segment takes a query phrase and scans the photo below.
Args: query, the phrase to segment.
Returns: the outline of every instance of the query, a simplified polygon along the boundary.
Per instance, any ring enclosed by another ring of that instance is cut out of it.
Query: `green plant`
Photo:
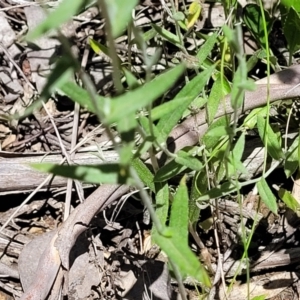
[[[154,145],[165,149],[166,140],[170,132],[180,119],[183,113],[197,96],[199,92],[213,72],[214,66],[204,71],[187,84],[177,95],[174,100],[151,109],[151,103],[172,87],[184,70],[182,63],[149,81],[131,90],[124,91],[121,84],[121,78],[125,75],[125,71],[130,74],[129,70],[120,72],[120,61],[116,59],[114,79],[119,95],[113,98],[97,96],[88,78],[82,75],[82,80],[86,87],[85,89],[69,81],[69,76],[66,76],[66,70],[78,71],[78,64],[72,56],[70,49],[66,48],[69,55],[68,59],[64,56],[57,64],[48,81],[48,85],[45,90],[45,95],[51,93],[50,86],[55,88],[90,111],[96,114],[106,128],[119,154],[120,159],[118,163],[103,164],[96,166],[57,166],[49,164],[40,164],[33,166],[38,169],[59,175],[94,183],[103,183],[136,185],[140,179],[157,195],[156,206],[161,201],[165,202],[163,208],[167,213],[168,207],[168,194],[164,193],[160,199],[160,190],[163,185],[167,186],[165,181],[161,184],[152,184],[156,180],[137,156],[132,165],[133,150],[140,155]],[[166,227],[166,216],[160,215],[159,211],[151,215],[156,229],[153,235],[154,239],[168,255],[182,276],[190,275],[206,286],[210,285],[209,277],[199,261],[189,248],[187,239],[188,225],[188,201],[186,185],[183,181],[176,194],[172,209],[170,225]],[[114,13],[122,10],[122,15],[126,15],[123,10],[123,6],[116,3],[101,2],[101,7],[106,17],[108,40],[112,41],[123,30],[129,21],[128,17],[116,20]],[[64,1],[33,33],[29,34],[28,39],[37,38],[51,29],[59,27],[58,21],[53,26],[53,18],[64,22],[68,16],[63,17],[61,10],[68,1]],[[200,170],[202,166],[191,151],[187,152],[183,151],[174,154],[175,161],[181,165],[183,171],[190,166]],[[136,147],[134,141],[137,126],[141,126],[152,142]],[[113,59],[118,56],[113,46],[106,48],[91,40],[94,51],[103,51]],[[122,139],[122,143],[117,143],[110,132],[110,127],[115,125]],[[149,118],[141,116],[136,118],[136,112],[149,107]],[[154,211],[148,195],[144,200],[150,212]],[[136,1],[128,1],[127,5],[134,7]],[[152,124],[152,120],[157,120],[157,125]],[[53,78],[63,78],[54,82]],[[79,0],[77,10],[81,8]],[[178,234],[179,229],[183,232]],[[76,13],[75,8],[72,14]]]
[[[287,155],[282,150],[282,140],[280,135],[270,123],[267,110],[255,111],[247,117],[243,125],[238,122],[238,113],[241,109],[245,92],[255,90],[254,82],[248,79],[249,66],[263,57],[270,69],[272,55],[268,43],[268,37],[274,20],[258,5],[248,5],[245,10],[244,22],[253,34],[261,49],[247,61],[241,47],[242,39],[241,26],[234,30],[227,26],[209,36],[193,33],[192,26],[201,12],[201,5],[195,1],[190,8],[188,16],[184,16],[173,7],[168,13],[175,25],[175,33],[167,30],[164,26],[152,25],[152,29],[143,33],[131,23],[130,12],[138,2],[133,0],[115,1],[98,1],[106,21],[106,33],[109,47],[91,39],[89,43],[96,54],[103,53],[111,59],[113,68],[113,77],[116,95],[111,97],[99,96],[89,78],[82,72],[67,43],[63,36],[59,35],[65,54],[57,63],[41,96],[42,101],[55,90],[68,97],[96,115],[105,128],[119,155],[119,162],[92,166],[60,166],[49,164],[33,165],[36,169],[71,178],[94,183],[125,184],[135,186],[142,189],[145,185],[155,196],[154,206],[149,195],[142,191],[141,197],[149,211],[153,221],[152,238],[168,255],[174,272],[179,279],[188,275],[192,276],[204,286],[211,287],[211,281],[205,268],[188,246],[188,234],[189,222],[194,227],[201,213],[199,206],[213,200],[228,194],[235,193],[241,204],[241,187],[255,183],[262,200],[272,212],[277,213],[276,199],[266,181],[271,170],[265,170],[260,178],[244,182],[239,182],[239,175],[247,172],[241,161],[246,141],[245,131],[247,126],[257,127],[259,135],[270,157],[279,162],[285,160],[285,170],[289,177],[295,170],[294,163],[299,156],[297,144],[290,148]],[[169,134],[194,103],[206,109],[208,128],[197,146],[184,147],[175,153],[171,153],[167,146]],[[174,45],[181,54],[182,62],[156,76],[151,71],[152,59],[146,55],[147,42],[155,38]],[[122,64],[113,41],[126,29],[136,37],[131,43],[136,45],[142,53],[146,68],[145,77],[139,80],[131,67]],[[37,38],[51,30],[58,28],[60,24],[80,11],[84,3],[78,0],[73,3],[72,9],[65,13],[65,8],[70,2],[65,0],[35,31],[28,35],[28,39]],[[154,102],[170,90],[184,73],[187,79],[178,93],[170,101],[158,104]],[[191,34],[195,38],[202,38],[206,41],[193,53],[188,53],[185,44],[185,38]],[[224,97],[231,93],[231,107],[234,115],[232,124],[227,115],[220,117],[219,111],[224,101]],[[293,5],[285,4],[288,8],[288,14],[284,22],[286,28],[297,21]],[[243,228],[244,259],[247,253],[255,227],[248,236]],[[176,188],[171,202],[169,180],[181,175],[181,181]],[[289,207],[297,211],[298,205],[281,190],[281,197]],[[287,37],[291,56],[298,48],[297,37]],[[158,167],[157,159],[153,153],[163,151],[168,159],[166,163]],[[84,86],[82,87],[70,80],[71,72],[77,72]],[[153,171],[149,170],[142,158],[146,153],[153,164]],[[190,196],[187,184],[187,178],[183,173],[190,173],[192,183]],[[114,126],[121,138],[121,142],[116,141],[111,131]],[[193,78],[189,78],[186,67],[196,70]],[[135,144],[135,137],[138,132],[142,138],[141,144]],[[210,55],[213,50],[218,52],[216,64]],[[230,5],[224,1],[228,16]],[[188,59],[194,63],[188,64]],[[212,171],[214,176],[210,178]]]

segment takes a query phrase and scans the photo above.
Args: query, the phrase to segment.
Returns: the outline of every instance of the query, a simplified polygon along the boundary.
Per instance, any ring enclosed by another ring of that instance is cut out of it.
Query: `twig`
[[[71,149],[75,148],[77,142],[78,134],[79,117],[80,111],[80,107],[79,103],[75,102],[74,113],[73,125],[72,132]],[[73,179],[68,178],[67,183],[67,189],[65,199],[65,203],[64,216],[63,220],[67,219],[69,215],[71,206],[71,201],[72,191]],[[85,47],[85,48],[81,64],[82,69],[85,69],[89,52],[89,47],[88,42]],[[79,188],[79,184],[80,183],[76,184],[76,189],[78,192],[79,199],[80,198]],[[71,159],[73,159],[75,154],[75,150],[71,155]],[[91,30],[90,29],[89,36],[90,38],[91,34],[95,31]]]

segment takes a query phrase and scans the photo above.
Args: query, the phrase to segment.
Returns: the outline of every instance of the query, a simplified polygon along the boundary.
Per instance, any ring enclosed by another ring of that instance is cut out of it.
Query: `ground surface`
[[[85,213],[79,204],[91,196],[97,187],[91,185],[75,183],[71,185],[62,177],[38,187],[48,176],[32,170],[26,163],[44,160],[58,163],[62,161],[62,153],[74,148],[74,141],[80,145],[76,154],[69,156],[76,163],[95,164],[104,159],[113,162],[117,157],[105,132],[94,115],[82,108],[78,111],[69,99],[55,93],[42,108],[34,109],[33,113],[18,120],[8,121],[0,117],[0,223],[6,227],[2,229],[0,241],[1,256],[0,265],[0,299],[17,299],[34,284],[39,284],[45,275],[52,277],[49,299],[56,299],[61,292],[60,285],[64,276],[63,293],[70,299],[180,299],[177,283],[168,274],[167,259],[156,246],[151,245],[151,223],[135,189],[128,190],[100,208],[105,210],[85,223]],[[228,299],[248,299],[247,268],[242,260],[241,223],[250,231],[254,220],[258,223],[249,249],[250,285],[251,297],[263,295],[271,299],[299,299],[299,289],[297,267],[300,260],[298,215],[281,204],[278,216],[272,213],[261,204],[256,215],[259,199],[250,187],[241,191],[245,198],[242,208],[231,198],[221,199],[217,206],[204,206],[198,226],[190,237],[191,247],[207,268],[215,284],[211,292],[206,291],[198,284],[186,279],[184,283],[188,299],[200,299],[207,296],[211,299],[225,299],[223,285],[230,283],[235,273],[239,276]],[[1,86],[0,109],[2,115],[22,114],[35,101],[36,95],[41,94],[46,81],[45,76],[55,61],[55,57],[62,55],[58,41],[47,36],[36,41],[37,49],[21,39],[45,17],[44,11],[35,3],[16,5],[14,1],[2,0],[0,4],[0,74]],[[112,84],[110,61],[104,56],[94,54],[86,44],[89,36],[105,45],[104,22],[96,7],[90,7],[74,18],[61,29],[72,45],[72,50],[93,81],[99,93],[103,95],[113,95],[115,91]],[[159,1],[142,1],[136,8],[136,25],[148,31],[151,22],[159,24],[166,15]],[[223,24],[225,19],[221,4],[217,5],[208,17],[208,6],[204,9],[202,18],[195,26],[195,31],[206,33]],[[148,55],[154,55],[158,45],[163,53],[153,68],[153,73],[159,73],[174,63],[173,59],[178,51],[172,44],[149,44]],[[55,269],[57,253],[44,252],[58,236],[60,249],[65,253],[62,263],[67,271]],[[120,57],[124,63],[128,62],[128,36],[124,34],[116,42]],[[131,51],[131,62],[136,70],[143,76],[143,65],[140,51],[133,47]],[[292,182],[286,182],[283,172],[279,170],[270,177],[270,184],[292,186]],[[77,212],[76,222],[69,218],[68,222],[64,222],[69,208]],[[191,54],[195,51],[195,42],[189,38],[186,47]],[[260,145],[255,136],[250,136],[247,141],[252,151],[252,145]],[[40,258],[50,261],[48,268],[39,269]],[[79,237],[66,231],[77,226],[85,227],[77,230]],[[222,268],[218,267],[221,257],[225,259]],[[265,73],[258,67],[253,74]],[[273,47],[279,49],[281,43],[277,41]],[[68,197],[72,200],[69,205],[64,203]],[[216,213],[219,221],[213,226]],[[278,36],[281,32],[279,28],[274,34]],[[196,73],[190,70],[189,77]],[[220,243],[218,249],[216,234]],[[284,56],[277,57],[284,61]]]

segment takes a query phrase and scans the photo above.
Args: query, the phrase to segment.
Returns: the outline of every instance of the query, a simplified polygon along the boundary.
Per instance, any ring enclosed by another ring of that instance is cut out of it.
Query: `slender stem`
[[[144,204],[148,210],[154,224],[157,230],[160,234],[164,235],[164,227],[161,223],[156,214],[150,198],[146,192],[145,193],[144,187],[139,177],[134,169],[130,167],[129,169],[129,173],[135,181],[136,186],[139,190],[140,195],[142,200]]]
[[[264,144],[266,149],[265,154],[265,156],[263,168],[263,174],[265,174],[267,167],[267,150],[268,144],[267,142],[269,118],[270,104],[270,52],[268,38],[268,31],[267,29],[265,15],[262,1],[260,0],[259,0],[259,4],[261,13],[265,42],[266,42],[264,46],[265,46],[266,53],[267,67],[267,98],[267,110],[268,112],[266,116],[266,123],[264,133]]]
[[[175,24],[175,27],[176,33],[179,39],[180,44],[182,47],[181,51],[182,50],[186,55],[187,53],[187,52],[184,46],[184,44],[182,36],[180,29],[180,27],[177,20],[174,20]],[[170,0],[172,7],[172,11],[174,15],[176,12],[176,10],[175,5],[173,0]]]
[[[121,81],[121,73],[119,68],[117,51],[116,50],[114,39],[112,32],[112,27],[111,23],[112,21],[109,16],[107,8],[109,4],[108,5],[108,0],[98,0],[98,3],[101,9],[102,14],[106,21],[106,31],[107,35],[108,47],[110,53],[110,57],[112,61],[113,71],[113,81],[118,94],[122,93],[124,89],[122,84]]]
[[[180,273],[176,264],[171,260],[169,260],[169,262],[171,266],[175,276],[177,280],[179,292],[182,300],[187,300],[185,287],[184,286],[182,281],[182,277]]]

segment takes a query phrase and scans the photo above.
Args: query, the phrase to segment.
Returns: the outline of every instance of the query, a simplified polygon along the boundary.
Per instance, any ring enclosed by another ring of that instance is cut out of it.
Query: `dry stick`
[[[79,133],[78,127],[79,127],[80,104],[76,102],[75,104],[75,108],[76,118],[74,116],[74,120],[73,133],[77,133],[72,135],[72,148],[76,148],[75,147]],[[85,48],[83,56],[81,65],[82,69],[85,69],[87,64],[88,58],[90,51],[90,47],[87,41]],[[79,198],[82,202],[84,201],[84,197],[82,185],[80,184],[78,180],[74,180],[75,184]],[[88,38],[93,38],[94,34],[94,30],[90,28]],[[73,159],[75,155],[75,151],[73,154]],[[80,192],[81,190],[82,195],[81,197]],[[76,125],[75,127],[75,123],[77,123]]]
[[[51,126],[53,125],[49,126],[45,128],[42,129],[44,130],[38,132],[39,133],[33,135],[29,137],[24,140],[18,141],[13,143],[12,146],[15,148],[21,145],[23,146],[25,144],[37,138],[43,134],[43,132],[44,131],[44,133],[47,133],[48,131],[52,131],[53,127]],[[15,152],[18,149],[14,149]]]
[[[80,106],[78,102],[75,102],[74,115],[72,132],[71,149],[75,148],[77,142],[78,132],[79,118],[80,110]],[[65,205],[64,216],[63,220],[65,221],[68,217],[70,213],[71,203],[72,187],[73,183],[73,179],[68,178],[67,183],[67,190],[65,200]],[[87,42],[86,44],[81,64],[82,69],[85,69],[89,52],[89,47]],[[71,155],[71,159],[73,159],[75,154],[75,152],[74,151]],[[80,198],[80,194],[78,191],[78,195]],[[76,185],[76,189],[78,188],[77,184],[74,185]],[[89,36],[90,38],[90,33]]]
[[[59,234],[55,245],[60,254],[61,262],[67,270],[69,267],[69,253],[80,233],[84,231],[95,214],[102,210],[129,190],[129,187],[122,185],[110,185],[104,184],[98,188],[87,198],[85,202],[76,207],[69,217],[59,230]],[[295,66],[286,70],[273,75],[270,78],[271,85],[270,92],[270,103],[280,99],[295,98],[300,96],[300,88],[293,89],[291,93],[289,93],[295,84],[299,83],[300,77],[300,66]],[[201,136],[206,132],[207,126],[205,119],[205,112],[201,112],[196,115],[198,127],[197,132],[193,131],[194,117],[190,118],[174,129],[170,135],[173,139],[171,146],[174,146],[176,152],[186,146],[190,146],[196,144]],[[33,282],[39,281],[39,287],[31,286],[24,294],[21,300],[38,300],[45,299],[40,296],[48,293],[49,281],[52,278],[42,261],[46,261],[41,258],[41,262],[38,267],[39,272]],[[266,85],[258,81],[258,90],[254,92],[246,92],[244,106],[246,111],[266,104]],[[230,106],[230,97],[226,97],[224,101],[227,112],[223,110],[223,103],[218,109],[216,118],[233,112]],[[42,256],[47,257],[51,251],[50,246]],[[276,81],[272,85],[272,80]]]
[[[214,232],[217,249],[218,255],[218,262],[216,272],[212,289],[210,291],[208,298],[210,300],[212,300],[216,298],[216,285],[219,281],[221,278],[223,288],[224,290],[225,291],[226,291],[226,287],[224,274],[222,266],[224,259],[223,254],[221,254],[219,242],[217,229],[215,225]],[[228,300],[228,297],[226,292],[225,292],[225,296],[226,300]]]
[[[0,11],[7,11],[12,9],[21,8],[29,6],[39,6],[43,3],[38,2],[40,3],[31,2],[27,2],[27,3],[16,5],[8,7],[2,8],[1,7]]]
[[[33,197],[40,189],[50,181],[53,175],[51,174],[49,175],[48,175],[46,179],[33,191],[30,194],[19,206],[14,212],[1,227],[0,229],[0,233],[4,235],[6,234],[3,231],[8,224],[12,221],[19,212]],[[61,165],[65,162],[66,158],[64,158],[60,164]]]
[[[56,125],[53,118],[43,100],[42,103],[43,107],[47,114],[53,127],[56,134],[56,136],[59,142],[63,155],[65,156],[68,163],[69,164],[71,164],[70,156],[69,156],[68,152],[67,152],[65,147],[60,136],[60,134]]]

